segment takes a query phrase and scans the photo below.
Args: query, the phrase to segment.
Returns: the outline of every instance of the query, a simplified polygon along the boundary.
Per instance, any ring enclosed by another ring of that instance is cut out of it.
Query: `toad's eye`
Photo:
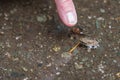
[[[88,46],[89,50],[90,49],[94,46]]]
[[[95,49],[99,46],[89,46],[87,47],[91,49]]]

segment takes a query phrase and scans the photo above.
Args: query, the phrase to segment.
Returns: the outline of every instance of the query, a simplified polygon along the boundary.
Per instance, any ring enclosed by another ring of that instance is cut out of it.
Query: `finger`
[[[72,0],[55,0],[56,5],[57,7],[58,13],[61,19],[65,25],[70,26],[74,26],[77,22],[77,17],[75,7]]]

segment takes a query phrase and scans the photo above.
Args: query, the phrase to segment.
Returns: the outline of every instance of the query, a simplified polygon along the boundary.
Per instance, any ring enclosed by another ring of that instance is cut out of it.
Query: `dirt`
[[[58,17],[56,10],[55,4],[54,4],[53,0],[1,0],[0,3],[0,80],[120,80],[120,75],[118,75],[120,72],[120,15],[120,0],[74,0],[78,16],[78,22],[76,26],[82,28],[84,33],[93,39],[95,39],[99,42],[99,46],[97,49],[93,49],[89,53],[85,47],[77,47],[72,54],[72,56],[64,55],[65,57],[68,56],[68,58],[60,57],[71,48],[77,43],[78,39],[74,39],[74,38],[69,36],[69,30],[70,28],[62,24]]]

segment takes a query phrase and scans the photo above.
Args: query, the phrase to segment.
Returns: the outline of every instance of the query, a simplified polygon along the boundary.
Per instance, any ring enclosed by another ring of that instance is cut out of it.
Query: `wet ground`
[[[56,14],[56,10],[55,5],[52,0],[1,0],[0,3],[0,80],[120,80],[120,0],[74,0],[78,16],[78,24],[75,26],[82,28],[84,33],[94,39],[95,38],[99,43],[100,47],[89,52],[88,52],[86,48],[82,47],[77,47],[73,53],[71,57],[65,58],[68,55],[62,55],[63,53],[67,51],[76,44],[78,40],[72,37],[68,36],[68,32],[67,27],[60,23],[59,19]]]

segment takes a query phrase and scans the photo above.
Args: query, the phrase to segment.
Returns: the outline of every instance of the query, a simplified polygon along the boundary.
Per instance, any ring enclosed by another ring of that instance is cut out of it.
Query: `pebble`
[[[11,58],[11,54],[8,52],[6,52],[5,55],[6,56],[9,58]]]
[[[37,65],[38,67],[42,67],[43,63],[38,63]]]
[[[88,19],[92,19],[92,16],[88,16]]]
[[[4,32],[2,31],[0,31],[0,35],[4,35]]]
[[[75,62],[74,64],[76,69],[82,69],[83,67],[83,65],[81,64],[79,64]]]
[[[97,20],[106,20],[102,17],[98,17]]]
[[[46,64],[46,67],[51,67],[52,65],[50,62],[47,66]]]
[[[57,72],[56,75],[60,75],[60,72]]]
[[[16,36],[15,39],[18,40],[23,36]]]
[[[22,66],[23,71],[27,72],[29,70],[27,68],[23,67]]]
[[[116,75],[119,79],[120,77],[120,73],[119,71]]]
[[[98,67],[98,71],[101,71],[99,72],[104,73],[104,69],[103,71],[104,67],[103,64],[99,64]]]
[[[110,30],[112,27],[111,25],[108,26]]]
[[[30,78],[26,77],[22,80],[28,80]]]
[[[101,13],[105,13],[105,9],[102,9],[101,7],[100,11]]]
[[[40,15],[42,16],[37,16],[37,21],[43,23],[47,21],[47,17],[44,15]]]

